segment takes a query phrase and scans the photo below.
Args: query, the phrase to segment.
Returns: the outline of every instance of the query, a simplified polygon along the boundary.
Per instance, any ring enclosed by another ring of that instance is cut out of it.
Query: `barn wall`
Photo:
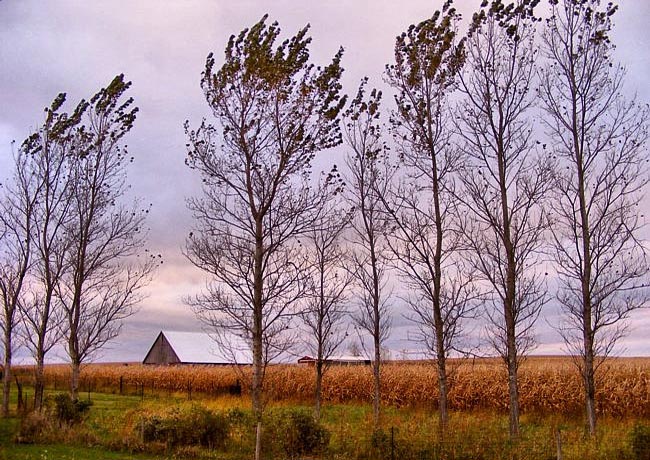
[[[176,364],[180,362],[176,354],[164,335],[160,334],[144,361],[144,364]]]

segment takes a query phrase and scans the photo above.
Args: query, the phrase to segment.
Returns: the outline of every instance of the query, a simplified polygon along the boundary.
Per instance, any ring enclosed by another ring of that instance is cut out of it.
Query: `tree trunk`
[[[378,335],[375,339],[375,351],[373,363],[372,367],[373,373],[374,390],[373,405],[373,418],[374,428],[376,431],[379,427],[380,417],[380,397],[381,393],[380,384],[380,360],[381,362],[379,338]]]
[[[497,136],[498,147],[497,156],[501,208],[503,223],[503,230],[502,243],[504,247],[506,258],[506,276],[504,288],[505,295],[503,309],[506,333],[506,363],[508,375],[509,399],[509,428],[511,441],[519,438],[519,408],[518,385],[518,353],[516,339],[517,335],[516,326],[516,314],[518,307],[516,303],[517,292],[516,288],[517,266],[515,251],[511,231],[511,212],[508,202],[508,189],[506,169],[506,151],[504,145],[504,133],[500,130]]]
[[[9,404],[11,381],[11,368],[12,358],[11,335],[11,328],[6,327],[4,342],[5,349],[3,366],[4,364],[3,373],[3,387],[2,410],[2,417],[9,417]]]
[[[252,392],[252,398],[253,412],[256,422],[256,437],[255,460],[260,460],[261,452],[262,417],[263,412],[262,403],[262,393],[261,389],[262,381],[262,350],[260,341],[255,340],[253,346],[253,369]]]
[[[518,353],[516,341],[516,330],[515,309],[514,305],[516,292],[515,287],[514,262],[508,268],[508,272],[507,295],[504,304],[504,312],[506,328],[506,356],[508,376],[509,398],[509,420],[510,436],[511,440],[517,440],[519,437],[519,403],[518,380]]]
[[[595,402],[594,351],[592,320],[591,277],[592,268],[591,251],[591,232],[588,213],[588,205],[586,195],[582,151],[578,151],[577,160],[578,189],[581,217],[583,260],[582,281],[581,285],[582,291],[582,320],[584,353],[583,372],[583,377],[585,397],[585,408],[590,437],[595,436],[596,424]],[[577,136],[574,141],[577,145]]]
[[[323,364],[322,359],[318,359],[316,363],[316,370],[315,391],[315,395],[314,416],[315,420],[319,421],[321,416],[321,410],[322,388],[323,368]]]
[[[263,240],[262,223],[261,219],[257,219],[256,224],[256,244],[254,257],[253,288],[253,324],[252,339],[253,365],[252,388],[252,403],[254,416],[256,420],[256,431],[255,460],[260,460],[261,456],[262,417],[263,413],[262,392],[262,386],[264,362],[263,357],[263,263],[263,253],[264,249]]]
[[[71,397],[74,401],[78,399],[79,388],[80,370],[80,363],[78,359],[74,358],[71,361],[71,388],[70,386]]]
[[[36,359],[36,365],[34,373],[34,409],[38,411],[42,410],[42,406],[44,394],[44,353],[38,351]]]
[[[506,331],[506,362],[508,374],[509,402],[509,422],[510,436],[511,440],[517,440],[519,437],[519,403],[518,380],[518,353],[516,341],[515,298],[516,293],[515,274],[515,264],[513,259],[508,268],[508,276],[506,290],[506,298],[504,302],[504,312]]]
[[[432,184],[433,188],[433,199],[435,219],[436,235],[436,244],[433,265],[434,296],[433,303],[435,328],[439,394],[439,431],[441,441],[444,437],[448,422],[447,395],[446,355],[445,344],[445,325],[442,316],[441,306],[442,282],[443,225],[440,201],[440,195],[438,169],[436,151],[432,143],[429,148],[431,153],[433,178]],[[433,133],[429,132],[429,138],[433,140]],[[431,107],[429,106],[427,113],[431,113]],[[429,122],[429,131],[433,123]]]
[[[596,432],[596,419],[595,396],[595,380],[594,361],[593,348],[590,343],[585,343],[585,352],[586,350],[583,366],[583,380],[585,400],[586,420],[587,426],[591,437],[595,436]]]
[[[375,236],[373,232],[369,237],[370,245],[370,251],[373,279],[373,294],[372,298],[373,306],[373,333],[374,349],[373,372],[374,391],[373,404],[373,417],[375,430],[379,428],[380,419],[381,375],[380,377],[381,355],[381,334],[380,301],[380,278],[378,270],[378,262],[375,243]]]
[[[438,345],[437,362],[439,397],[439,432],[440,442],[444,439],[448,423],[448,385],[446,367],[446,358],[441,338],[437,338]]]
[[[509,416],[510,438],[513,440],[517,440],[519,436],[519,405],[518,382],[518,378],[516,352],[513,356],[509,350],[508,363],[508,373],[509,395]]]

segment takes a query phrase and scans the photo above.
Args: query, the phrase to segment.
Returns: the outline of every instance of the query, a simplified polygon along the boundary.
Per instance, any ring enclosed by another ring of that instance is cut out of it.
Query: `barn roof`
[[[209,334],[201,332],[160,331],[167,340],[176,354],[181,363],[208,364],[250,364],[252,361],[250,349],[240,338],[233,336],[227,347],[221,347]]]
[[[326,362],[335,363],[368,363],[371,361],[369,358],[365,357],[350,355],[332,355],[325,359]],[[304,356],[298,360],[298,363],[302,363],[315,362],[316,358],[309,356]]]

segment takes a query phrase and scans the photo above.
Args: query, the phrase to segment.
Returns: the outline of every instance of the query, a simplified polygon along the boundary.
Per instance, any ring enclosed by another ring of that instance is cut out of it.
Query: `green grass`
[[[85,446],[69,445],[64,443],[43,445],[33,444],[18,444],[13,441],[19,429],[20,419],[16,416],[6,419],[0,419],[0,460],[103,460],[153,459],[152,455],[138,455],[120,452],[114,452],[99,446]],[[120,397],[91,393],[91,398],[93,405],[88,418],[85,423],[90,430],[99,435],[109,432],[111,428],[122,421],[125,411],[132,410],[140,405],[140,399],[135,397]],[[30,389],[26,389],[22,393],[30,405],[33,394]],[[16,395],[13,393],[12,405],[16,405]]]
[[[508,438],[508,423],[506,415],[487,413],[452,413],[449,430],[444,440],[438,439],[438,424],[435,410],[423,408],[404,408],[384,407],[382,414],[382,433],[373,434],[372,411],[368,404],[338,404],[323,406],[322,422],[330,434],[329,450],[323,459],[380,460],[394,458],[401,460],[422,460],[442,458],[461,460],[507,460],[516,454],[519,460],[549,460],[555,458],[557,445],[557,431],[561,433],[563,460],[635,460],[630,443],[630,435],[635,423],[650,424],[650,420],[618,419],[601,419],[598,436],[594,441],[586,436],[582,421],[557,415],[547,416],[527,414],[522,417],[522,433],[518,445],[513,445]],[[8,459],[41,460],[50,459],[75,460],[128,459],[149,460],[186,458],[230,460],[250,458],[253,431],[236,433],[224,452],[196,448],[174,451],[163,445],[147,446],[149,453],[138,453],[143,446],[138,441],[136,422],[142,414],[162,414],[171,407],[188,407],[199,404],[214,410],[224,410],[237,407],[249,413],[248,401],[227,396],[211,400],[188,401],[184,398],[148,397],[143,401],[137,396],[91,393],[90,398],[93,404],[83,425],[69,429],[63,428],[55,433],[56,438],[46,445],[15,444],[14,440],[20,424],[18,417],[0,419],[0,460]],[[281,408],[311,411],[310,406],[282,403]]]
[[[0,448],[0,459],[5,460],[105,460],[141,460],[155,458],[150,455],[137,455],[114,452],[98,448],[88,448],[64,445],[17,445],[19,446],[5,447]]]

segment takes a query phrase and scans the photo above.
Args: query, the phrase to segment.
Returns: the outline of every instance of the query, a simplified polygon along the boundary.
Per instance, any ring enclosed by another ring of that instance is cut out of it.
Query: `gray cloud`
[[[361,77],[369,74],[372,84],[381,86],[384,65],[391,60],[395,36],[414,23],[430,16],[443,1],[417,0],[398,2],[391,0],[334,0],[317,2],[256,0],[112,1],[71,1],[4,0],[0,5],[0,182],[7,177],[11,162],[11,139],[21,141],[42,119],[42,110],[60,92],[68,92],[70,107],[80,99],[89,97],[116,74],[123,73],[134,83],[131,92],[141,110],[135,127],[125,140],[136,160],[130,172],[133,195],[153,205],[150,220],[150,248],[164,255],[165,262],[138,314],[126,323],[123,336],[113,345],[109,360],[141,360],[148,348],[148,341],[161,328],[195,330],[201,326],[181,300],[204,286],[205,276],[185,262],[180,249],[191,226],[191,217],[185,206],[185,198],[199,193],[199,180],[184,164],[186,141],[182,125],[187,118],[194,127],[210,113],[198,84],[207,54],[212,51],[220,58],[229,36],[254,23],[267,11],[289,35],[310,22],[313,61],[324,65],[341,45],[345,48],[345,91],[353,94]],[[650,71],[649,38],[646,22],[650,7],[644,0],[624,1],[613,37],[618,45],[617,57],[629,68],[628,85],[643,100],[650,101],[650,89],[645,80]],[[323,167],[342,160],[342,149],[324,154],[317,164]],[[401,349],[407,325],[399,318],[398,336],[391,340]],[[480,1],[457,1],[467,18]],[[634,343],[634,353],[650,354],[650,347]],[[641,314],[636,319],[637,324],[646,324],[648,316]],[[543,337],[552,342],[552,334],[545,330]]]

